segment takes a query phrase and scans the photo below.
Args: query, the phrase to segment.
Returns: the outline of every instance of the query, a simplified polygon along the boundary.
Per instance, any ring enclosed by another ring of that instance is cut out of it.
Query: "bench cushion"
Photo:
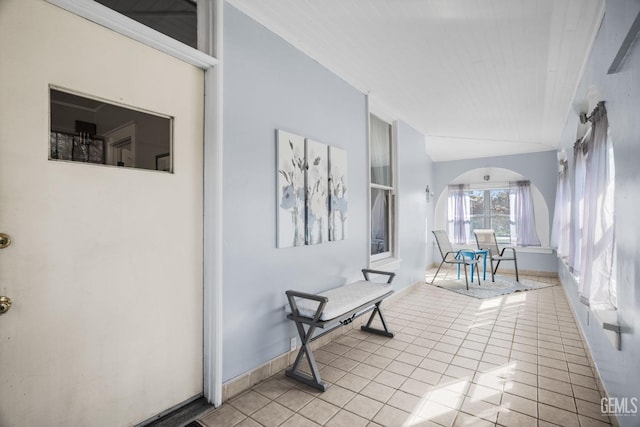
[[[326,321],[334,319],[366,303],[379,297],[392,290],[392,284],[371,282],[363,280],[351,283],[322,292],[318,295],[327,297],[328,301],[319,320]],[[319,303],[315,301],[305,300],[296,297],[296,302],[300,315],[313,318],[316,312]],[[290,312],[289,306],[287,305],[287,311]]]

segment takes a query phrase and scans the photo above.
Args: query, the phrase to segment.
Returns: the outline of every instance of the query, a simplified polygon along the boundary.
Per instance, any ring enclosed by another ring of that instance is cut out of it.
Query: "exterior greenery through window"
[[[371,114],[370,119],[370,176],[371,226],[371,234],[370,253],[372,261],[389,257],[393,255],[394,202],[394,194],[392,146],[392,125]]]
[[[472,186],[458,184],[449,186],[448,211],[448,232],[455,244],[471,244],[475,243],[474,230],[481,229],[492,229],[499,243],[521,246],[540,246],[540,240],[537,234],[535,222],[535,214],[529,181],[524,180],[495,185],[494,187],[476,185]]]
[[[502,188],[498,189],[474,190],[468,191],[471,209],[470,214],[471,223],[470,234],[466,240],[473,241],[473,230],[478,229],[494,229],[498,241],[507,243],[511,241],[511,227],[510,192],[508,188]]]

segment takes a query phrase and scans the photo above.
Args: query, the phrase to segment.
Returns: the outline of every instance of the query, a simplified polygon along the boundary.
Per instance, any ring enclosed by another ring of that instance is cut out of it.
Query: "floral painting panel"
[[[277,135],[277,220],[277,247],[282,248],[306,245],[305,244],[305,142],[302,136],[278,130]]]
[[[329,241],[345,240],[347,236],[348,195],[347,190],[348,186],[347,181],[347,151],[336,147],[329,147]]]
[[[306,160],[307,164],[306,193],[307,203],[306,230],[307,244],[312,245],[327,242],[328,240],[329,217],[328,202],[328,146],[324,144],[308,139],[306,141]]]

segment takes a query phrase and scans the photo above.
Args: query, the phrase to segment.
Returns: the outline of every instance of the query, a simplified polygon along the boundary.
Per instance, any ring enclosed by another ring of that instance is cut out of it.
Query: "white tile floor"
[[[331,385],[326,392],[320,393],[279,373],[206,415],[198,422],[209,427],[240,426],[448,426],[605,426],[611,421],[600,413],[600,394],[586,351],[562,289],[558,286],[489,299],[479,300],[427,284],[389,304],[383,310],[396,336],[392,339],[353,330],[315,352],[323,380]],[[536,280],[558,282],[554,279],[532,278]]]

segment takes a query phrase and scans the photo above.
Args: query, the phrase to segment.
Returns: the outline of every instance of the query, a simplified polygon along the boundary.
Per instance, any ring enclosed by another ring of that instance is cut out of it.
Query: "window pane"
[[[50,125],[49,160],[61,160],[172,172],[172,118],[143,112],[120,106],[101,100],[85,97],[50,88]]]
[[[151,28],[194,48],[197,48],[197,10],[195,1],[187,0],[144,0],[140,1],[120,0],[95,0],[99,3]]]
[[[491,221],[491,228],[495,231],[496,237],[502,240],[501,238],[508,240],[510,239],[510,217],[507,215],[500,215],[496,216],[492,216]]]
[[[371,255],[373,255],[390,251],[390,232],[389,228],[390,202],[390,190],[374,189],[371,189]]]
[[[471,207],[471,216],[478,215],[484,215],[485,210],[484,205],[484,191],[471,191],[469,192]]]
[[[497,238],[501,241],[510,241],[510,202],[509,198],[510,192],[508,189],[497,189],[490,191],[491,205],[491,227],[495,232]]]
[[[490,190],[491,198],[491,215],[497,215],[495,214],[504,215],[509,215],[510,210],[509,195],[509,190],[503,189],[498,190]]]
[[[371,182],[378,185],[392,186],[391,155],[391,126],[387,123],[371,114],[370,157],[371,155]]]

